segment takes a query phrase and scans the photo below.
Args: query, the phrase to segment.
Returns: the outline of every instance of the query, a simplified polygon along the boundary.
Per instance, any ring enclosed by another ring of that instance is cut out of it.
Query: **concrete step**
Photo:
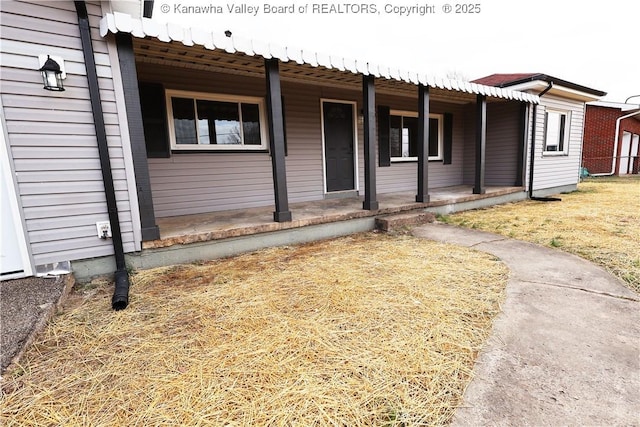
[[[387,232],[393,231],[397,231],[400,229],[408,227],[427,223],[431,223],[435,221],[435,214],[423,211],[412,211],[406,213],[377,217],[375,221],[376,229]]]

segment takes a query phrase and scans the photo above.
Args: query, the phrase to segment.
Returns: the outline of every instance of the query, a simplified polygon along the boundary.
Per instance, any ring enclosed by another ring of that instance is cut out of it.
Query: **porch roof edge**
[[[148,18],[136,18],[124,13],[115,12],[105,14],[100,22],[100,33],[103,38],[110,33],[128,33],[137,38],[151,37],[163,42],[180,42],[186,47],[197,45],[209,50],[220,50],[229,53],[239,52],[251,56],[257,55],[266,59],[276,58],[284,62],[292,62],[342,71],[347,70],[356,74],[371,75],[375,77],[400,81],[416,85],[420,84],[445,90],[485,95],[491,97],[538,104],[539,97],[533,94],[502,88],[497,88],[475,83],[449,79],[428,74],[394,68],[360,59],[356,60],[323,54],[293,47],[283,47],[270,43],[265,43],[234,36],[228,37],[197,28],[188,28],[179,24],[158,22]]]

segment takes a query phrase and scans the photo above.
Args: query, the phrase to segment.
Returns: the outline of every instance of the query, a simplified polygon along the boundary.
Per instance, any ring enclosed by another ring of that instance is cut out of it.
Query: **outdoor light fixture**
[[[40,55],[39,58],[41,65],[40,71],[43,79],[44,89],[52,91],[65,91],[62,80],[67,76],[64,70],[59,63],[48,55],[46,55],[46,60],[44,60],[44,55]],[[61,58],[59,62],[62,62]]]

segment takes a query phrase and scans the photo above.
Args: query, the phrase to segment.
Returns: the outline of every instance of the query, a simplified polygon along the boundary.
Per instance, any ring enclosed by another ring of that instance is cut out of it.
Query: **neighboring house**
[[[586,110],[584,134],[583,165],[591,175],[615,175],[638,174],[640,167],[639,147],[640,141],[640,105],[634,104],[616,103],[601,101],[587,103]]]
[[[604,93],[556,79],[553,88],[540,99],[538,94],[548,87],[548,78],[506,89],[444,79],[348,59],[230,37],[218,29],[211,32],[142,19],[142,2],[87,2],[85,14],[83,2],[1,2],[2,11],[2,158],[11,210],[4,211],[17,231],[16,242],[7,243],[3,229],[3,278],[30,274],[66,260],[82,276],[116,270],[116,284],[127,279],[122,253],[137,254],[129,259],[154,259],[169,263],[182,245],[163,252],[151,250],[175,243],[156,244],[163,236],[163,221],[207,221],[200,216],[233,211],[232,216],[252,217],[253,209],[275,206],[273,220],[280,228],[256,227],[257,232],[303,226],[289,206],[302,202],[321,204],[332,199],[361,200],[359,209],[374,218],[388,197],[404,198],[407,209],[429,208],[431,191],[453,188],[467,192],[462,199],[486,198],[491,204],[577,188],[584,105]],[[52,92],[41,88],[38,55],[58,57],[66,72],[65,91]],[[96,222],[110,221],[114,239],[100,239],[96,234]],[[490,187],[506,188],[508,197],[491,199]],[[16,266],[6,270],[4,258],[11,256]],[[206,258],[204,246],[195,247]],[[529,155],[532,139],[535,155]]]
[[[542,196],[560,192],[557,190],[568,191],[575,190],[579,180],[582,155],[585,102],[597,100],[607,93],[544,74],[536,73],[523,73],[519,74],[496,74],[475,80],[473,82],[535,94],[539,96],[539,104],[533,108],[537,115],[533,119],[535,123],[534,150],[530,159],[534,166],[529,178],[533,196]]]

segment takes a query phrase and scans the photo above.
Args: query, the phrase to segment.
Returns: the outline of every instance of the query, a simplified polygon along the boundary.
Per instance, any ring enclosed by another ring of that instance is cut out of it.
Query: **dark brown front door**
[[[327,192],[350,190],[355,190],[354,167],[354,129],[353,104],[330,102],[323,102],[323,116],[325,155],[325,161]]]

